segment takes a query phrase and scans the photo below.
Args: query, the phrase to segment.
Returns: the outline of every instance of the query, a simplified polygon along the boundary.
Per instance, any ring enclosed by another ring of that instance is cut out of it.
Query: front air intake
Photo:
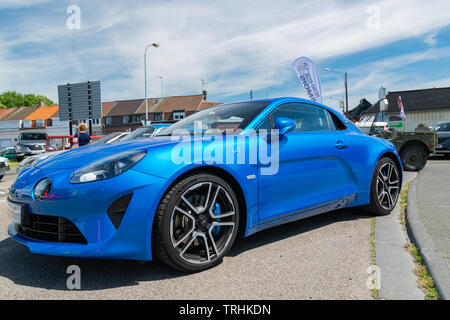
[[[23,236],[32,239],[49,242],[71,243],[84,244],[88,244],[85,238],[78,228],[69,220],[63,217],[34,214],[26,214],[22,219],[22,223],[18,227],[18,232]]]
[[[123,196],[113,202],[109,208],[108,207],[107,213],[109,218],[115,227],[117,229],[118,229],[120,225],[125,213],[130,201],[131,201],[132,195],[133,194],[130,194]]]

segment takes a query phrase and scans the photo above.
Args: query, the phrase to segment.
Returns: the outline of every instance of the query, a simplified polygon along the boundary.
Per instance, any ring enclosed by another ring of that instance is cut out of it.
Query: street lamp
[[[149,124],[148,123],[148,108],[147,89],[147,64],[146,59],[147,55],[147,51],[149,47],[153,47],[158,48],[160,44],[154,43],[151,44],[148,44],[145,49],[144,56],[144,66],[145,84],[145,125]]]
[[[330,72],[332,72],[344,74],[345,86],[345,92],[346,108],[345,113],[344,113],[347,118],[348,116],[348,111],[349,113],[348,106],[348,76],[347,72],[343,72],[335,70],[329,68],[325,68],[324,70]]]
[[[340,99],[333,97],[331,97],[328,99],[335,100],[339,101],[339,105],[342,110],[343,114],[345,112],[344,107],[344,101]]]
[[[158,76],[159,80],[160,78],[161,84],[161,92],[160,97],[163,97],[163,77],[162,76]]]

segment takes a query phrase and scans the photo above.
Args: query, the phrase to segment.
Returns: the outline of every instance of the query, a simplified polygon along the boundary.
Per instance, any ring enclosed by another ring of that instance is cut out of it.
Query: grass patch
[[[434,285],[433,280],[428,271],[426,267],[423,263],[423,259],[415,245],[408,240],[408,244],[405,246],[407,250],[412,256],[415,262],[416,266],[414,272],[418,278],[418,284],[421,289],[425,292],[425,300],[439,300],[440,298],[438,293]],[[405,185],[401,193],[400,200],[400,222],[406,232],[406,215],[407,197],[407,193],[409,186],[411,182],[405,183]]]
[[[375,241],[375,218],[374,216],[371,220],[370,239],[369,241],[371,246],[370,250],[371,262],[372,266],[376,266],[376,260]],[[378,291],[376,288],[372,288],[374,289],[371,289],[371,294],[373,298],[377,300],[379,298]],[[376,279],[376,277],[373,278]],[[375,272],[374,270],[373,273]]]
[[[15,161],[10,161],[9,164],[10,164],[10,168],[14,168],[19,166],[19,162]]]
[[[439,300],[440,298],[438,293],[435,287],[434,288],[434,283],[432,278],[428,272],[427,268],[423,263],[423,259],[420,255],[419,251],[414,244],[409,244],[407,250],[412,255],[414,259],[416,264],[416,268],[414,271],[418,278],[418,283],[420,287],[426,292],[425,299],[428,300]]]

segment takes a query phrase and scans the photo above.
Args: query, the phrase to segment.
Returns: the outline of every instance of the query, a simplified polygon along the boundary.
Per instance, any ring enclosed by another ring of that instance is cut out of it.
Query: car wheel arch
[[[163,193],[160,200],[161,201],[168,192],[177,184],[182,180],[190,176],[198,174],[211,174],[219,177],[226,181],[233,189],[238,199],[239,209],[241,214],[241,218],[239,224],[238,236],[241,237],[244,235],[246,229],[247,219],[247,208],[246,199],[242,188],[235,177],[229,172],[221,168],[214,166],[197,166],[186,171],[181,174],[173,180],[173,181],[166,189]]]
[[[375,164],[374,171],[376,167],[376,163],[382,159],[382,158],[387,157],[394,161],[394,162],[396,165],[399,172],[400,173],[404,172],[403,171],[402,165],[398,157],[392,152],[385,152],[380,155]],[[400,177],[400,185],[402,185],[403,178],[403,174],[401,174]]]

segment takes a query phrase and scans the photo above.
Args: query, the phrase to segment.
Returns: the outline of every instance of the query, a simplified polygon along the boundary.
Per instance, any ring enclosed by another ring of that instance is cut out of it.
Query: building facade
[[[388,109],[385,113],[385,119],[388,121],[391,116],[399,116],[400,110],[398,107],[398,99],[400,96],[403,105],[405,114],[404,127],[404,131],[414,131],[420,123],[426,126],[431,126],[438,122],[443,121],[450,122],[450,87],[448,88],[436,88],[388,92],[386,98],[388,101]],[[363,113],[366,114],[375,114],[380,115],[380,103],[378,102],[373,106]]]

